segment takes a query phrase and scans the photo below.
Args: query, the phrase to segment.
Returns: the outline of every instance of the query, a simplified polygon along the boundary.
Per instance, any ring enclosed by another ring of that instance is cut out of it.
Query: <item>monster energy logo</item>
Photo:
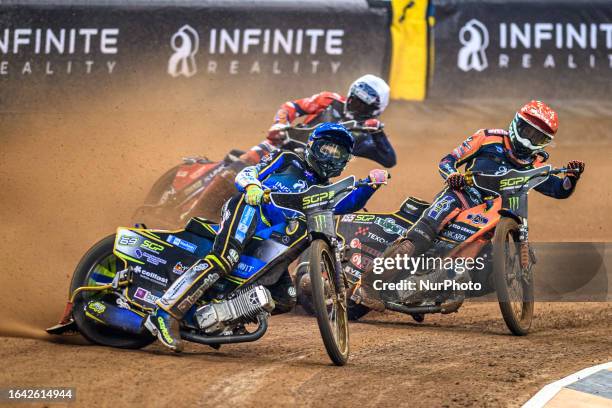
[[[509,206],[511,210],[515,210],[518,209],[519,205],[519,197],[510,197],[509,200]]]
[[[326,218],[325,215],[321,214],[314,216],[315,228],[318,230],[323,230],[325,226],[326,222]]]

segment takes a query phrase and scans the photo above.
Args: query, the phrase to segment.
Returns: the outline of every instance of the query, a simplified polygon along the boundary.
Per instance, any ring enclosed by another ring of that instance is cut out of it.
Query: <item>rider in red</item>
[[[386,167],[393,167],[396,163],[396,157],[395,152],[383,130],[384,125],[377,118],[385,110],[389,100],[389,87],[384,80],[373,75],[366,75],[357,79],[350,87],[346,98],[336,93],[325,91],[310,97],[286,102],[279,109],[275,117],[275,122],[268,131],[267,139],[241,156],[241,160],[251,163],[256,163],[276,149],[282,147],[285,140],[284,130],[297,118],[305,116],[303,124],[313,126],[323,122],[342,122],[354,119],[359,125],[376,130],[356,136],[354,155],[371,159]]]
[[[440,161],[439,171],[446,184],[446,188],[436,196],[432,203],[408,231],[396,251],[388,256],[393,257],[397,254],[411,256],[418,256],[426,252],[431,246],[439,231],[462,211],[482,203],[487,193],[476,188],[467,185],[464,175],[458,171],[458,167],[465,165],[465,170],[493,174],[502,174],[512,169],[525,170],[542,166],[549,156],[545,149],[552,141],[558,129],[558,114],[542,101],[531,101],[517,112],[508,130],[502,129],[481,129],[471,136]],[[569,173],[562,177],[552,176],[534,189],[540,193],[558,199],[568,198],[574,191],[585,165],[582,161],[572,160],[565,166],[570,169],[577,169],[578,173]],[[368,278],[373,274],[366,274],[356,296],[368,307],[380,310],[385,310],[371,286],[372,282]]]

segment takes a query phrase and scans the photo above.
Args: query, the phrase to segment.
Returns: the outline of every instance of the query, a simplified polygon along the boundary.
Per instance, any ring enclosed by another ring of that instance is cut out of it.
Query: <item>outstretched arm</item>
[[[365,133],[357,134],[355,138],[356,140],[355,147],[353,152],[356,157],[363,157],[374,161],[385,167],[389,168],[395,166],[397,162],[395,150],[389,141],[384,131],[380,130],[372,133]]]
[[[339,94],[330,92],[321,92],[310,97],[289,101],[284,103],[277,112],[275,118],[275,123],[289,124],[295,120],[298,117],[305,115],[311,115],[321,112],[335,100],[342,100],[342,98]]]
[[[571,174],[569,173],[564,176],[556,176],[558,175],[551,176],[545,181],[534,189],[547,196],[559,199],[564,199],[570,197],[574,191],[581,174],[584,169],[584,163],[580,161],[572,161],[565,167],[578,170],[578,174]]]
[[[354,190],[335,207],[334,212],[336,214],[346,214],[358,211],[358,210],[362,209],[374,193],[376,189],[370,186],[366,185],[365,186],[361,186]]]
[[[334,208],[334,212],[337,214],[342,214],[351,213],[359,210],[364,207],[367,202],[377,189],[388,182],[389,175],[386,170],[379,169],[375,169],[370,172],[368,177],[359,181],[359,186],[354,190]]]

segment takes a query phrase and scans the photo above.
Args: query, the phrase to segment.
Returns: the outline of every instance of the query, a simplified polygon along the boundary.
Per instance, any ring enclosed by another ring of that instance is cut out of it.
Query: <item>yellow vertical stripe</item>
[[[391,91],[391,98],[409,100],[424,100],[426,94],[428,67],[428,22],[427,18],[428,0],[392,0],[393,20],[391,26],[392,51],[391,64],[389,79]]]

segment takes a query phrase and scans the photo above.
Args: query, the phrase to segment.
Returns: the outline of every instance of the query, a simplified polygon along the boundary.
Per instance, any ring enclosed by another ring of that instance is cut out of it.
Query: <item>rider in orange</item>
[[[251,149],[239,158],[248,163],[256,163],[276,149],[282,147],[285,140],[284,131],[298,117],[306,116],[302,124],[313,126],[325,122],[339,122],[354,120],[363,127],[377,129],[357,138],[354,152],[355,156],[368,158],[375,161],[385,167],[393,167],[396,163],[396,157],[395,152],[383,130],[384,125],[377,118],[385,110],[389,100],[389,87],[384,80],[373,75],[368,74],[357,79],[350,87],[346,98],[337,93],[325,91],[306,98],[285,102],[277,112],[274,123],[269,130],[266,140]]]
[[[431,246],[439,231],[463,210],[481,204],[485,193],[474,187],[467,186],[464,175],[457,170],[464,164],[467,171],[475,171],[492,174],[502,174],[512,169],[525,170],[541,166],[549,158],[545,149],[552,141],[558,129],[558,114],[542,101],[531,101],[519,110],[511,123],[508,131],[503,129],[482,129],[476,132],[440,161],[439,171],[446,184],[446,188],[436,196],[434,200],[402,240],[397,253],[402,255],[417,256],[426,252]],[[573,193],[585,165],[583,161],[573,160],[567,164],[566,168],[579,170],[577,173],[569,173],[562,177],[552,176],[534,189],[538,192],[557,199],[567,198]],[[357,294],[366,306],[376,309],[382,309],[369,280],[365,278],[367,273]]]

